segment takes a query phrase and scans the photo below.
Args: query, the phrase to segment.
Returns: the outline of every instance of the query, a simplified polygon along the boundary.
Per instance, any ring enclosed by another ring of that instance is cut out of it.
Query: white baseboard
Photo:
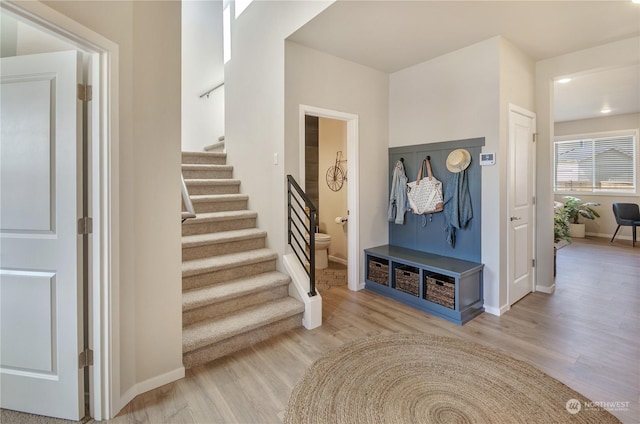
[[[348,266],[348,262],[346,259],[337,257],[332,255],[329,255],[328,257],[329,261],[330,261],[342,264],[346,266]]]
[[[586,235],[587,236],[597,237],[606,238],[610,240],[613,235],[614,234],[597,233],[587,232]],[[628,240],[630,241],[632,240],[632,236],[621,235],[619,232],[614,239]]]
[[[538,292],[540,292],[548,294],[553,294],[555,290],[555,284],[550,285],[552,286],[547,286],[537,285],[535,286],[535,290]]]
[[[130,402],[138,395],[170,383],[176,381],[185,377],[185,367],[181,367],[141,382],[137,383],[124,393],[120,398],[119,404],[115,411],[112,411],[112,417],[114,417]]]
[[[484,306],[485,312],[496,316],[500,316],[506,312],[510,309],[510,306],[506,305],[499,308],[491,306],[485,305],[482,306]]]

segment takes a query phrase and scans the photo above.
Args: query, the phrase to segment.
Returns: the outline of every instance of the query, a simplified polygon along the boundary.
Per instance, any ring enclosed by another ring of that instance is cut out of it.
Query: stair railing
[[[187,211],[182,211],[181,214],[182,222],[184,222],[188,219],[197,217],[191,200],[188,191],[183,175],[181,175],[181,184],[182,200],[185,207]]]
[[[311,297],[316,296],[315,283],[315,231],[317,220],[317,208],[291,175],[287,175],[288,215],[288,242],[299,261],[305,269],[309,277],[310,283],[310,290],[308,294]]]

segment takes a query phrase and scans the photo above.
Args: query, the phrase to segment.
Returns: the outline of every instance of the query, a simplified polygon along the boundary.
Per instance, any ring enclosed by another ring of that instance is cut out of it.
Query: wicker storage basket
[[[419,269],[414,267],[404,265],[402,266],[397,266],[395,269],[395,288],[406,293],[410,294],[414,296],[419,296]]]
[[[455,280],[454,278],[438,274],[435,274],[426,276],[425,280],[425,299],[432,302],[437,303],[451,309],[455,309]]]
[[[372,257],[368,257],[368,280],[371,281],[388,286],[389,278],[389,264],[388,260]]]

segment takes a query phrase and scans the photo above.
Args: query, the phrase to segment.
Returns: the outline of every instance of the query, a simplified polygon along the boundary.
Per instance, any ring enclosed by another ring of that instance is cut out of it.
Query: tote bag
[[[433,176],[429,159],[428,157],[423,160],[419,171],[416,180],[407,184],[408,189],[407,194],[412,213],[417,214],[429,214],[443,211],[443,200],[442,183]],[[423,178],[423,169],[427,169],[427,176]]]

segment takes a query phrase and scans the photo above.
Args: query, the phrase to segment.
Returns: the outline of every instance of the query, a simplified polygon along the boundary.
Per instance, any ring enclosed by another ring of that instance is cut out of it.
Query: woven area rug
[[[314,363],[294,389],[289,400],[284,422],[290,424],[315,423],[504,423],[619,423],[615,417],[601,408],[593,407],[589,400],[560,382],[524,362],[471,342],[422,334],[396,334],[357,340],[330,352]]]

